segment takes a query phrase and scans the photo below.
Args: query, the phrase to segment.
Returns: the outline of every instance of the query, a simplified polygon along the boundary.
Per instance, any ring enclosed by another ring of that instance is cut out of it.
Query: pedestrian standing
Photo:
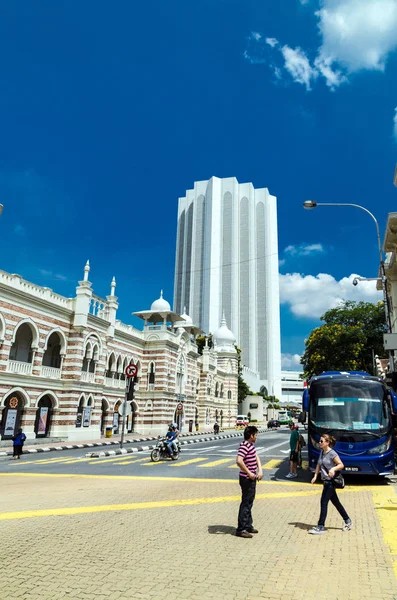
[[[20,459],[20,455],[22,454],[23,446],[24,443],[26,439],[26,435],[24,434],[22,429],[20,428],[17,433],[13,438],[13,459]]]
[[[336,442],[335,437],[325,434],[321,436],[319,443],[321,451],[313,478],[310,483],[315,484],[319,472],[324,486],[321,498],[321,508],[319,521],[317,526],[312,528],[309,532],[311,534],[321,534],[325,533],[325,523],[327,512],[328,504],[330,500],[340,514],[344,521],[343,531],[348,532],[352,527],[352,522],[337,495],[335,487],[334,478],[336,473],[344,468],[344,466],[338,454],[333,448]]]
[[[297,476],[298,455],[299,449],[299,433],[295,426],[293,422],[289,422],[289,427],[291,432],[290,435],[290,472],[286,476],[286,478],[296,478]]]
[[[255,445],[258,433],[258,429],[254,426],[247,426],[244,431],[244,441],[240,444],[237,457],[236,462],[240,469],[239,478],[239,482],[242,493],[242,497],[238,517],[238,526],[236,532],[236,536],[244,538],[252,538],[254,534],[259,532],[253,527],[252,508],[255,497],[256,489],[256,482],[262,479],[263,475],[261,463],[257,453]]]

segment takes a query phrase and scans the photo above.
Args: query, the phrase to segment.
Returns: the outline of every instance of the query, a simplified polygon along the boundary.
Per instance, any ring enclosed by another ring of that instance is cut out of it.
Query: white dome
[[[164,299],[163,298],[163,290],[161,290],[160,298],[156,300],[152,303],[151,308],[150,310],[154,312],[171,312],[171,308],[169,303]]]
[[[181,314],[182,320],[183,318],[185,322],[184,325],[193,325],[193,321],[191,317],[186,313],[186,307],[184,307],[184,311],[182,315]]]
[[[223,316],[220,327],[213,335],[213,341],[215,346],[217,350],[231,351],[235,351],[234,345],[237,340],[232,332],[227,326],[225,317]]]

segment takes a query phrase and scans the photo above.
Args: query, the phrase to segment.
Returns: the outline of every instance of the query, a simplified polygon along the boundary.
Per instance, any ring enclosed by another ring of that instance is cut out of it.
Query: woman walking
[[[337,495],[334,482],[333,480],[337,471],[343,470],[344,466],[340,458],[337,453],[333,448],[336,442],[335,437],[325,434],[321,436],[319,443],[321,448],[320,456],[316,468],[314,476],[310,483],[315,484],[319,473],[321,474],[321,478],[324,486],[321,498],[321,509],[319,521],[317,526],[312,528],[309,532],[311,534],[321,534],[325,533],[325,522],[327,513],[328,504],[330,500],[340,514],[344,521],[343,531],[349,531],[352,527],[352,522]]]
[[[20,455],[22,454],[23,446],[24,443],[26,439],[26,435],[23,433],[22,429],[19,429],[17,435],[13,437],[13,458],[16,459],[20,459]]]

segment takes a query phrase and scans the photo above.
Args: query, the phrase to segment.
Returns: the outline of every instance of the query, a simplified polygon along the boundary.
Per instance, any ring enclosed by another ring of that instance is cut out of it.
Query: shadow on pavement
[[[288,525],[291,525],[302,530],[308,531],[312,529],[314,525],[313,524],[309,525],[305,523],[297,522],[289,522]],[[339,530],[342,528],[332,527],[326,527],[327,530]]]
[[[227,534],[235,536],[236,532],[236,528],[234,527],[223,525],[212,525],[208,526],[208,533],[211,534]]]

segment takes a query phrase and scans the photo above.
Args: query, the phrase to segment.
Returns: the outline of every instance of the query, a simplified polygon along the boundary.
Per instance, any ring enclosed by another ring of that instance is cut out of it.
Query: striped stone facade
[[[128,418],[126,430],[147,434],[163,433],[168,422],[177,421],[183,430],[210,425],[217,419],[224,426],[234,423],[237,412],[237,355],[232,352],[216,352],[205,347],[203,356],[199,356],[192,328],[181,326],[181,316],[177,324],[171,315],[164,315],[159,325],[145,319],[143,332],[116,319],[118,307],[114,279],[107,300],[95,297],[88,280],[89,266],[87,262],[83,281],[79,281],[75,298],[65,298],[46,288],[27,282],[19,276],[0,271],[0,433],[2,439],[9,439],[18,427],[22,427],[28,437],[58,438],[71,441],[99,439],[107,428],[121,432],[121,420],[118,416],[118,408],[124,399],[126,382],[124,373],[127,365],[133,363],[138,369],[133,400],[129,403],[133,411]]]

